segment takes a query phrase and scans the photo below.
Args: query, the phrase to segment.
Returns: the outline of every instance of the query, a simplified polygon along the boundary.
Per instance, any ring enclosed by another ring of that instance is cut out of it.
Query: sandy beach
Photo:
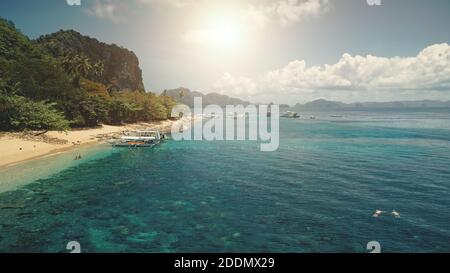
[[[97,128],[73,130],[66,132],[60,132],[52,131],[40,136],[36,136],[32,133],[0,133],[0,169],[18,164],[22,162],[70,150],[78,147],[82,145],[86,145],[98,143],[121,135],[123,131],[139,129],[144,129],[158,130],[162,132],[169,132],[174,121],[167,120],[159,122],[131,124],[127,125],[119,126],[103,125]]]

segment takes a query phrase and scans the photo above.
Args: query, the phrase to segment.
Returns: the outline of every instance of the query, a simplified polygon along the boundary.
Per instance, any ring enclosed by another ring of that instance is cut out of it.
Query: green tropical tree
[[[108,120],[108,111],[109,103],[103,98],[97,95],[87,95],[79,104],[79,110],[82,117],[84,121],[84,126],[96,126]]]
[[[8,96],[7,101],[9,106],[5,116],[4,124],[1,125],[9,127],[4,129],[23,130],[42,130],[42,135],[50,130],[67,131],[71,123],[65,119],[64,114],[55,109],[56,103],[50,103],[46,101],[33,101],[24,97],[15,95],[13,96]]]
[[[104,63],[100,61],[99,61],[95,63],[93,67],[93,72],[96,77],[101,77],[103,75],[105,68]]]
[[[75,77],[78,73],[76,63],[80,62],[79,61],[79,56],[70,52],[66,52],[62,58],[61,63],[66,72]]]
[[[77,71],[79,76],[86,77],[88,76],[92,68],[92,66],[89,59],[87,57],[83,56],[78,56],[80,57],[76,59],[77,61],[75,65],[76,65],[76,71]]]
[[[72,76],[77,86],[79,86],[80,81],[81,77],[87,77],[93,68],[93,67],[90,62],[89,58],[85,57],[87,56],[75,54],[71,52],[67,52],[62,58],[61,63],[66,72]]]

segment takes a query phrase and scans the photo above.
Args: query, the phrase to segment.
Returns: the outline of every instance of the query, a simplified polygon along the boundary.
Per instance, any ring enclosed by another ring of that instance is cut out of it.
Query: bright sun
[[[203,23],[203,28],[192,32],[186,38],[191,42],[192,42],[206,46],[209,48],[224,49],[234,49],[239,47],[242,43],[244,39],[243,29],[241,25],[237,19],[232,16],[216,16],[211,18],[210,18]]]
[[[232,48],[238,46],[241,41],[242,37],[241,29],[237,23],[229,18],[217,18],[212,22],[211,22],[209,27],[207,31],[207,37],[208,41],[217,47],[224,48]]]

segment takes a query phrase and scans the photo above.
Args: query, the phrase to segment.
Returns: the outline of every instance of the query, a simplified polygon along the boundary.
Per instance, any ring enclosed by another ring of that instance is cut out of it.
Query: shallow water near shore
[[[91,144],[87,145],[83,145],[72,149],[63,150],[57,153],[19,163],[9,167],[0,168],[0,193],[14,190],[38,180],[48,178],[64,170],[90,161],[99,159],[108,156],[115,151],[111,149],[109,145],[103,144]],[[74,160],[79,154],[82,158],[79,160]]]
[[[367,243],[374,240],[380,242],[383,252],[450,252],[450,218],[448,212],[450,205],[450,111],[444,110],[435,112],[357,112],[343,113],[343,118],[331,118],[331,113],[309,113],[317,119],[281,119],[280,149],[272,153],[260,152],[259,143],[242,141],[212,142],[167,142],[154,149],[112,149],[106,146],[96,148],[81,161],[67,163],[57,156],[16,166],[0,173],[1,177],[15,177],[9,181],[20,188],[0,193],[0,252],[68,252],[65,248],[69,241],[79,241],[83,252],[366,252]],[[378,219],[371,216],[376,209],[399,212],[402,218],[396,218],[387,213]],[[37,177],[29,174],[35,168],[34,163],[49,172]]]

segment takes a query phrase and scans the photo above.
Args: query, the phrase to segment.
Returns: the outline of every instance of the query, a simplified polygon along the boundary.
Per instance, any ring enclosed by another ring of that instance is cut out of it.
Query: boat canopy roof
[[[128,131],[124,133],[124,135],[135,136],[143,136],[143,137],[147,136],[151,136],[160,135],[160,133],[159,131],[149,130],[138,130],[136,131]]]
[[[124,132],[122,139],[134,139],[132,140],[139,139],[160,139],[161,137],[160,133],[159,131],[151,130],[138,130],[134,131],[130,131]]]

